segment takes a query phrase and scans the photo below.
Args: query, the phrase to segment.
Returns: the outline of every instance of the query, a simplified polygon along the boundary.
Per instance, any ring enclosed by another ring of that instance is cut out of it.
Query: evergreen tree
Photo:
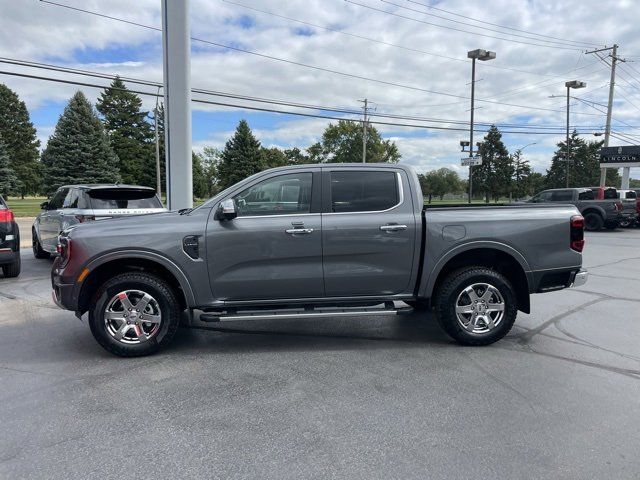
[[[110,145],[104,129],[91,104],[82,92],[78,91],[70,100],[59,119],[53,135],[49,139],[46,147],[42,155],[42,161],[44,169],[45,193],[50,194],[62,185],[80,183],[113,183],[121,180],[118,169],[118,159]]]
[[[7,150],[0,135],[0,195],[7,196],[14,194],[18,191],[19,182],[17,177],[10,166],[9,158]]]
[[[484,191],[485,195],[485,203],[489,202],[490,197],[497,201],[500,195],[508,193],[511,186],[511,181],[513,174],[513,169],[512,160],[504,144],[501,139],[502,135],[496,127],[492,125],[477,151],[483,161],[482,165],[473,167],[473,186],[474,190]]]
[[[603,141],[586,142],[574,129],[569,140],[570,154],[569,170],[569,187],[586,187],[598,185],[600,176],[599,154]],[[551,165],[547,171],[546,180],[546,188],[562,188],[566,187],[567,167],[565,160],[567,153],[566,140],[557,144],[557,149],[554,153]],[[620,180],[617,170],[613,169],[607,169],[606,185],[618,185]]]
[[[289,165],[289,159],[283,151],[276,147],[268,148],[262,147],[261,149],[262,161],[264,168],[273,168],[283,166]]]
[[[120,78],[116,77],[100,96],[96,105],[97,110],[102,115],[105,128],[110,140],[111,145],[119,160],[119,167],[121,176],[124,183],[139,184],[155,187],[155,181],[150,183],[148,178],[143,178],[143,171],[151,169],[155,170],[155,155],[154,134],[151,124],[147,121],[148,111],[141,111],[142,101],[138,95],[128,90]]]
[[[208,180],[203,163],[202,155],[192,152],[192,172],[193,194],[194,198],[199,199],[203,199],[208,198],[209,192]]]
[[[532,171],[530,164],[522,155],[522,152],[519,148],[514,154],[512,159],[513,169],[513,194],[516,200],[526,196],[529,190],[530,178]]]
[[[0,130],[9,160],[9,165],[17,177],[20,196],[38,193],[41,185],[42,177],[41,166],[39,160],[39,150],[40,143],[36,136],[36,131],[30,120],[28,111],[24,102],[20,100],[16,93],[3,84],[0,84]]]
[[[263,170],[262,155],[260,143],[254,136],[246,121],[242,119],[238,125],[234,135],[226,144],[221,156],[221,160],[218,169],[218,177],[221,188],[226,188],[249,176],[259,172]]]
[[[362,162],[362,151],[363,137],[362,126],[356,122],[343,120],[339,120],[337,124],[330,123],[324,132],[321,141],[313,145],[307,149],[313,163],[322,162],[342,163],[349,162]],[[389,140],[383,140],[380,134],[375,127],[370,126],[367,130],[366,155],[366,161],[370,163],[386,162],[397,163],[401,156],[395,143]]]

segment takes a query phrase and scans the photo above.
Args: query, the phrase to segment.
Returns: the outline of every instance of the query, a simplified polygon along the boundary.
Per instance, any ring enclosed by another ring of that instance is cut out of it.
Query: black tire
[[[591,231],[598,231],[602,229],[604,225],[604,220],[600,214],[594,212],[590,212],[584,216],[585,220],[585,226],[586,230]]]
[[[506,277],[499,273],[486,267],[476,266],[470,266],[451,272],[442,282],[435,299],[435,311],[438,321],[447,334],[460,344],[473,346],[486,345],[493,343],[501,339],[511,330],[517,315],[517,298],[514,288]],[[470,332],[461,325],[456,314],[456,303],[461,292],[468,287],[478,283],[486,283],[496,288],[502,296],[504,301],[504,310],[502,319],[496,326],[485,333]]]
[[[36,233],[34,229],[32,229],[32,247],[35,259],[46,259],[50,258],[50,254],[43,249]]]
[[[89,323],[93,336],[102,347],[113,354],[124,357],[133,357],[150,355],[167,346],[172,340],[179,326],[182,310],[176,294],[172,287],[162,279],[154,275],[146,273],[122,273],[105,282],[97,291],[92,300],[93,307],[89,311]],[[128,290],[137,290],[151,295],[157,302],[161,315],[161,319],[157,333],[143,343],[131,344],[123,343],[110,334],[104,318],[105,311],[111,299],[119,293]]]
[[[21,260],[19,252],[17,252],[17,256],[13,263],[3,265],[2,268],[5,278],[13,278],[18,277],[21,271]]]
[[[631,219],[627,218],[623,219],[619,222],[619,227],[624,228],[628,228],[632,226],[633,222]]]

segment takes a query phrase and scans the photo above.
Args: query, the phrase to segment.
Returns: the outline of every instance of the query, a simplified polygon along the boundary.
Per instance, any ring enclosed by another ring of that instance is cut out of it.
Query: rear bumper
[[[531,293],[542,293],[559,290],[567,288],[580,286],[586,283],[588,276],[588,272],[577,266],[568,269],[533,271],[533,283]]]
[[[19,252],[15,251],[11,248],[6,247],[2,246],[4,247],[0,247],[0,265],[4,265],[13,263],[19,255]]]
[[[579,272],[575,274],[572,282],[570,286],[571,287],[578,287],[583,285],[587,282],[588,278],[588,271],[584,270],[580,270]]]

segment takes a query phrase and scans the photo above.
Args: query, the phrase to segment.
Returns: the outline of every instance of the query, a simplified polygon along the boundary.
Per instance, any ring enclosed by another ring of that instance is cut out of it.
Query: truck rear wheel
[[[501,339],[511,330],[517,315],[517,298],[513,287],[507,278],[501,274],[488,268],[479,266],[473,266],[459,269],[450,273],[442,283],[435,300],[435,310],[438,321],[447,334],[459,343],[465,345],[488,345]]]
[[[600,214],[591,212],[584,215],[585,221],[585,226],[586,230],[593,231],[598,231],[602,229],[604,225],[604,220]]]
[[[89,312],[89,324],[93,335],[100,345],[113,354],[125,357],[142,356],[152,354],[170,343],[178,328],[182,311],[176,294],[169,284],[157,276],[146,273],[123,273],[112,278],[103,284],[94,295],[92,302],[93,307]]]

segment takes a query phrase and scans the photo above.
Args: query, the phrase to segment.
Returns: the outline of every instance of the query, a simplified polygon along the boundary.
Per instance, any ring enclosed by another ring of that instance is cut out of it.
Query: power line
[[[555,40],[559,40],[568,43],[572,43],[581,44],[585,46],[593,46],[598,44],[594,44],[586,42],[572,40],[546,35],[502,25],[489,22],[485,20],[480,20],[451,11],[440,8],[433,5],[428,5],[412,0],[406,0],[407,2],[423,6],[431,9],[477,22],[501,28],[519,32],[526,33]]]
[[[573,48],[580,47],[576,45],[563,41],[547,40],[539,38],[533,38],[529,36],[516,33],[510,33],[504,32],[484,26],[475,25],[465,22],[448,18],[446,17],[404,6],[385,0],[380,0],[381,2],[406,10],[417,13],[419,13],[450,22],[484,30],[505,35],[509,35],[515,37],[523,38],[540,42],[543,42],[556,45],[547,45],[545,46],[553,46],[557,45],[570,46]],[[515,40],[502,38],[504,40],[513,41]],[[450,27],[442,26],[446,29]],[[587,44],[585,45],[592,46],[591,44]],[[468,32],[475,34],[474,32]]]
[[[267,59],[334,74],[338,75],[400,88],[454,98],[468,100],[466,96],[432,90],[414,86],[397,83],[350,73],[290,60],[245,49],[194,37],[191,37],[192,40],[211,45],[256,56]],[[41,2],[97,16],[138,26],[144,28],[156,31],[161,31],[160,28],[121,19],[107,15],[58,3],[48,0],[40,0]],[[563,110],[553,109],[486,100],[484,99],[475,99],[480,102],[533,110],[556,112],[563,113]],[[576,114],[583,115],[595,115],[582,112],[576,112]],[[351,0],[344,0],[352,3]]]
[[[64,67],[44,63],[0,57],[0,63],[22,66],[78,75],[113,80],[117,77],[124,81],[156,88],[162,88],[162,83],[128,77],[123,77],[118,75],[95,72],[88,70]],[[292,107],[326,111],[356,115],[359,111],[352,109],[325,106],[282,100],[271,99],[225,92],[215,91],[197,88],[192,88],[193,93],[238,99],[254,102],[273,104]],[[387,113],[369,113],[369,115],[403,120],[407,120],[436,123],[444,123],[468,125],[468,120],[456,120],[418,116],[402,115]],[[500,127],[524,129],[541,129],[558,130],[565,127],[559,126],[544,126],[532,124],[517,124],[501,122],[487,123],[478,122],[479,125],[490,126],[494,124]],[[582,128],[601,128],[596,126],[583,126]]]
[[[568,50],[581,51],[581,49],[576,47],[561,46],[547,45],[500,37],[469,31],[454,27],[442,25],[411,17],[370,6],[362,4],[352,0],[343,0],[346,2],[374,11],[416,22],[428,25],[478,36],[495,39],[516,43],[549,48]],[[390,3],[384,0],[380,0],[386,3]],[[407,7],[399,7],[402,8],[409,8]]]
[[[266,112],[298,116],[334,120],[359,121],[356,119],[346,119],[342,117],[305,113],[293,111],[280,110],[230,103],[191,98],[193,102],[203,104],[243,109]],[[116,91],[125,90],[86,82],[81,82],[50,77],[40,76],[14,72],[4,71],[0,71],[0,74],[40,80],[99,89],[110,88]],[[376,121],[369,120],[368,123],[373,124],[404,128],[416,128],[428,130],[459,131],[467,132],[469,128],[461,128],[426,125],[422,125]],[[500,133],[507,134],[538,135],[557,135],[559,132],[517,131],[509,131],[505,130]],[[127,91],[140,95],[155,97],[162,96],[157,93],[128,89]],[[488,133],[488,130],[478,130],[474,128],[474,131],[481,133]]]

